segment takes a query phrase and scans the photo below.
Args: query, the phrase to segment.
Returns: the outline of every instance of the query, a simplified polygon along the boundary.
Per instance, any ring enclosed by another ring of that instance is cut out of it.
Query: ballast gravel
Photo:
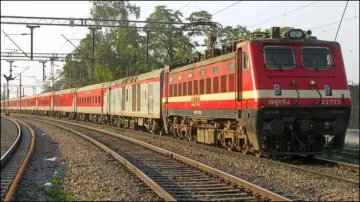
[[[313,174],[291,169],[287,167],[271,164],[258,159],[252,159],[239,155],[230,155],[226,150],[222,151],[216,150],[211,147],[205,146],[197,143],[185,141],[163,136],[152,135],[148,133],[144,133],[96,124],[77,121],[76,122],[93,127],[102,129],[137,139],[162,148],[171,151],[213,167],[228,173],[257,184],[266,188],[270,187],[278,191],[291,194],[303,200],[320,201],[318,200],[334,201],[359,201],[359,187],[353,184],[342,182]]]
[[[62,185],[66,193],[72,196],[74,200],[82,200],[91,201],[95,200],[128,201],[152,201],[161,199],[151,190],[147,187],[135,176],[116,160],[99,148],[86,140],[74,134],[52,126],[35,121],[23,119],[33,127],[35,126],[36,137],[35,142],[35,148],[28,165],[19,184],[15,199],[19,201],[52,200],[48,195],[41,191],[40,187],[44,187],[44,183],[49,183],[54,176],[62,178]],[[56,159],[56,161],[48,161],[51,159]]]

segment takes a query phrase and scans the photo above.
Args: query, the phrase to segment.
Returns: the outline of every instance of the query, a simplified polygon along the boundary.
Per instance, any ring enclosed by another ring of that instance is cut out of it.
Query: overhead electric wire
[[[285,15],[296,11],[309,6],[318,2],[320,1],[316,1],[314,2],[313,2],[304,6],[300,7],[295,9],[282,14],[275,17],[273,17],[269,19],[253,25],[247,27],[249,28],[262,24],[269,21],[280,17]]]
[[[311,30],[312,30],[327,26],[335,24],[340,23],[340,21],[336,21],[338,22],[334,22],[327,24],[318,26],[308,29]],[[354,19],[359,17],[360,16],[357,16],[353,17],[342,20],[343,22],[346,21]]]
[[[2,29],[2,31],[6,36],[7,37],[15,44],[13,45],[16,45],[19,50],[21,50],[24,54],[26,56],[29,58],[30,58],[20,47],[16,44],[6,32]]]
[[[242,2],[243,1],[239,1],[237,2],[222,9],[218,11],[211,15],[213,16],[231,7],[237,4]]]
[[[338,27],[336,35],[334,41],[336,41],[337,36],[342,22],[343,20],[344,15],[346,11],[346,9],[348,5],[349,0],[347,0],[346,5],[343,12],[340,22],[339,27]]]
[[[194,1],[191,1],[179,9],[177,10],[180,11]]]

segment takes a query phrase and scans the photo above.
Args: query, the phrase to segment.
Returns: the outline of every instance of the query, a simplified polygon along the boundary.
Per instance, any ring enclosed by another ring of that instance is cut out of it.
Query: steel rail
[[[5,154],[1,156],[1,168],[2,168],[4,164],[8,159],[9,157],[15,150],[20,141],[21,135],[22,135],[21,130],[19,125],[16,121],[12,119],[7,117],[2,116],[0,117],[8,120],[14,123],[16,126],[18,130],[17,138],[16,138],[14,142],[11,146],[5,153]]]
[[[161,197],[165,199],[167,201],[177,201],[169,194],[156,183],[135,166],[117,153],[98,141],[82,133],[72,129],[58,125],[44,121],[43,121],[36,119],[36,121],[37,121],[54,126],[73,133],[78,135],[94,144],[95,145],[99,147],[111,155],[116,159],[119,161],[126,167],[135,174],[146,184],[152,189]],[[51,120],[55,122],[57,121],[53,120]]]
[[[20,167],[17,172],[14,179],[11,184],[9,188],[9,190],[6,195],[4,201],[10,201],[15,191],[19,181],[31,156],[34,149],[35,143],[35,133],[33,129],[27,124],[20,120],[16,119],[16,120],[27,127],[31,134],[31,138],[30,146],[23,161],[21,163]]]
[[[154,151],[165,156],[168,156],[173,159],[177,161],[182,162],[195,168],[201,170],[206,173],[216,176],[223,180],[250,192],[255,196],[261,198],[265,200],[278,201],[290,201],[294,200],[287,197],[289,196],[284,196],[272,191],[266,189],[232,175],[211,167],[201,163],[178,154],[149,144],[129,137],[112,132],[87,126],[81,124],[73,123],[68,121],[58,120],[54,119],[35,116],[37,118],[32,120],[41,122],[55,126],[72,132],[77,134],[78,132],[68,128],[54,124],[49,123],[49,121],[58,122],[75,126],[95,131],[115,137],[135,144],[147,149]],[[124,165],[133,165],[125,159],[122,160]],[[143,181],[146,183],[148,182],[155,183],[150,178],[147,178],[147,181]],[[139,173],[143,174],[139,169],[135,174]],[[157,190],[163,190],[160,186]],[[110,154],[112,155],[117,153],[111,152]],[[157,192],[160,195],[165,193],[160,192],[160,194]],[[93,138],[87,137],[88,140]],[[46,120],[46,121],[42,121],[38,119]],[[102,148],[107,146],[102,145]],[[152,190],[156,191],[155,189]]]

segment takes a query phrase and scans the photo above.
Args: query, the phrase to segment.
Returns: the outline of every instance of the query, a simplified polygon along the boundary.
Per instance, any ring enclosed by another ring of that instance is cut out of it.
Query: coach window
[[[219,92],[219,88],[218,85],[219,87],[219,83],[218,79],[219,81],[218,77],[214,77],[213,80],[213,93],[218,93]]]
[[[99,95],[98,98],[99,103],[101,103],[101,100],[100,102],[101,98]]]
[[[243,55],[243,69],[246,69],[244,70],[249,69],[249,63],[248,52],[244,52]]]
[[[169,97],[172,97],[173,95],[173,85],[170,85],[169,93],[170,93]]]
[[[177,95],[177,84],[174,84],[174,97],[178,96]]]
[[[183,96],[186,96],[187,94],[187,84],[185,81],[183,84]]]
[[[221,92],[226,92],[226,75],[222,75],[224,76],[221,76]]]
[[[235,89],[235,74],[230,74],[229,77],[229,92],[233,92]]]
[[[178,96],[182,96],[182,87],[181,83],[178,83]]]
[[[211,78],[207,78],[206,81],[206,94],[211,94]]]
[[[126,89],[126,100],[128,103],[129,99],[129,95],[128,91],[130,90]]]
[[[198,80],[195,80],[194,83],[194,95],[198,95]]]
[[[188,84],[188,95],[192,95],[192,81],[189,81]]]

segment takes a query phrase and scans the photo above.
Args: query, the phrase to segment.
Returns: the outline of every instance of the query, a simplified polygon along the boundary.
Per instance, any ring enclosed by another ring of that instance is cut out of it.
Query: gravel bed
[[[304,200],[330,200],[359,201],[359,188],[355,185],[345,182],[341,182],[313,174],[295,170],[285,167],[265,162],[260,159],[252,159],[239,155],[235,155],[230,156],[226,150],[222,151],[216,150],[211,147],[206,146],[192,142],[177,140],[173,138],[141,133],[136,131],[126,130],[118,128],[105,126],[97,124],[78,122],[90,126],[104,129],[134,138],[165,149],[172,151],[203,163],[228,173],[257,184],[261,186],[271,186],[276,190],[292,194]],[[334,169],[334,175],[340,176],[336,173],[342,171]]]
[[[7,150],[9,149],[16,139],[18,134],[18,129],[16,125],[12,122],[4,118],[1,118],[1,156],[6,153]]]
[[[160,199],[152,190],[147,187],[135,176],[124,168],[122,164],[93,144],[74,134],[36,121],[31,121],[27,119],[24,120],[32,126],[36,126],[35,130],[36,134],[36,145],[33,154],[18,186],[19,188],[16,194],[16,200],[22,201],[45,200],[54,200],[41,191],[41,187],[55,176],[60,177],[64,191],[75,200],[107,200],[118,201],[122,200],[129,201],[151,201]],[[46,161],[47,158],[59,157],[60,161]]]

